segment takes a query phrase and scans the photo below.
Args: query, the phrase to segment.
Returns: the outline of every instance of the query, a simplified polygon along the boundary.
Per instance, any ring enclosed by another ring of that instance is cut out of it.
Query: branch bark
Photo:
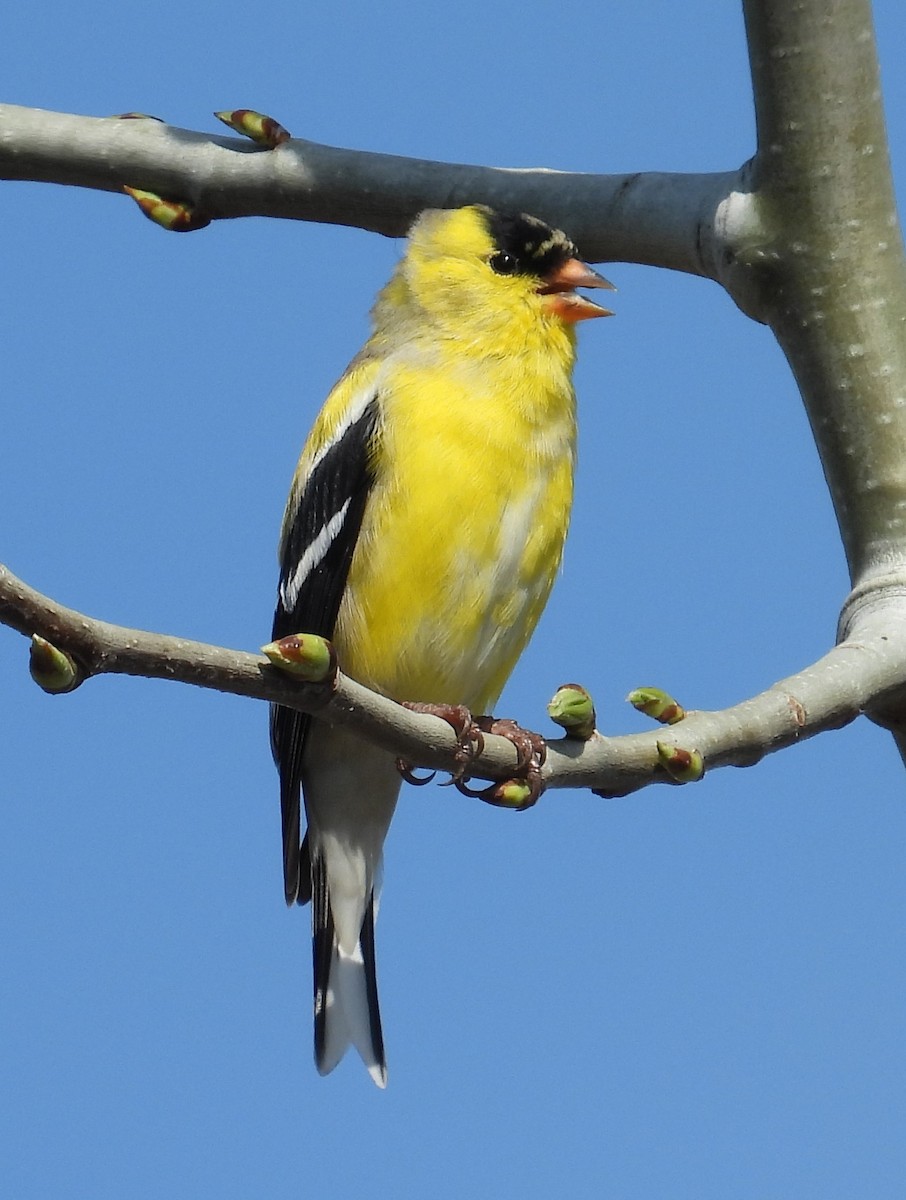
[[[906,580],[906,262],[897,221],[869,0],[812,0],[791,5],[783,0],[746,0],[745,9],[752,68],[759,146],[751,175],[761,244],[750,246],[745,262],[761,295],[760,307],[783,349],[799,384],[833,499],[853,583],[863,591]]]
[[[550,743],[543,776],[547,789],[587,787],[610,797],[626,795],[649,784],[674,782],[659,764],[658,743],[699,751],[708,767],[752,765],[766,755],[817,734],[850,723],[870,702],[898,706],[903,688],[901,664],[906,656],[906,625],[891,635],[882,619],[876,629],[863,628],[861,641],[848,641],[805,670],[779,682],[758,696],[720,712],[690,712],[679,725],[639,734],[610,738],[598,734],[586,743],[563,738]],[[419,767],[453,771],[456,743],[450,727],[436,717],[414,713],[340,674],[335,688],[294,683],[261,656],[109,624],[68,609],[29,587],[0,564],[0,622],[28,636],[38,634],[73,656],[85,677],[115,673],[170,680],[287,705],[349,728]],[[509,740],[487,735],[485,751],[469,770],[474,776],[505,780],[516,768],[516,754]]]
[[[394,237],[402,236],[421,210],[480,202],[507,209],[529,211],[567,229],[588,259],[634,261],[717,278],[722,255],[716,213],[738,185],[738,172],[707,174],[644,173],[621,175],[567,173],[543,169],[508,169],[436,162],[331,147],[295,138],[273,150],[263,150],[244,139],[185,130],[153,120],[85,117],[0,103],[0,178],[65,184],[116,192],[126,184],[185,201],[213,218],[264,216],[349,225]]]

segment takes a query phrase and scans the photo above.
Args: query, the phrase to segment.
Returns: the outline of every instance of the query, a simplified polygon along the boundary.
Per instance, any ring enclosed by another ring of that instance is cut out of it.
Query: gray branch
[[[659,763],[658,742],[700,752],[709,767],[751,765],[767,754],[854,720],[869,702],[899,704],[906,639],[906,627],[890,637],[882,620],[875,629],[863,628],[861,639],[840,645],[814,665],[749,700],[721,712],[691,712],[680,724],[647,733],[610,738],[597,734],[586,743],[563,738],[550,743],[543,775],[546,788],[588,787],[608,796],[624,795],[655,782],[672,782]],[[453,771],[456,742],[450,727],[438,718],[412,712],[340,674],[334,687],[298,684],[270,664],[263,656],[113,625],[68,609],[29,587],[0,564],[0,622],[28,636],[38,634],[75,658],[82,680],[98,674],[125,674],[180,682],[267,701],[274,701],[349,727],[416,766]],[[503,738],[488,735],[484,752],[469,769],[472,776],[505,780],[516,768],[515,748]]]
[[[443,163],[331,147],[296,138],[273,150],[262,150],[246,139],[184,130],[153,120],[86,117],[0,104],[0,178],[67,184],[115,192],[127,184],[186,202],[213,218],[267,216],[354,226],[394,237],[402,236],[419,212],[429,207],[452,207],[478,202],[535,213],[568,230],[590,260],[600,261],[617,259],[670,267],[693,274],[717,276],[716,247],[702,234],[715,228],[715,212],[735,186],[736,174],[665,174],[606,175],[567,173],[544,169],[508,169]]]
[[[869,0],[811,0],[793,5],[784,0],[747,0],[745,6],[754,85],[759,147],[752,175],[753,199],[762,240],[749,246],[741,264],[753,276],[760,307],[791,364],[806,406],[836,510],[853,583],[863,591],[906,580],[906,264],[896,213]]]

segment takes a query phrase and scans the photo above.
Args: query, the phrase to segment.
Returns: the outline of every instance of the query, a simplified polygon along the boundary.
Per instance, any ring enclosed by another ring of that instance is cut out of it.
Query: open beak
[[[545,306],[568,324],[591,318],[614,315],[611,311],[574,291],[576,287],[615,290],[614,285],[579,259],[571,258],[557,267],[545,276],[538,290],[539,294],[545,297]]]

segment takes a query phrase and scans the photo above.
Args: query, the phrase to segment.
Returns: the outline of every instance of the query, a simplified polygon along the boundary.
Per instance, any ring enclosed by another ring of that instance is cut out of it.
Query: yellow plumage
[[[330,587],[317,573],[356,512],[336,614],[329,630],[343,670],[367,686],[399,700],[460,704],[483,713],[493,704],[540,617],[559,565],[569,519],[575,451],[575,402],[571,379],[575,350],[574,321],[606,312],[573,292],[573,285],[608,286],[578,260],[568,239],[529,217],[502,218],[485,208],[424,213],[410,234],[405,256],[373,308],[374,333],[331,393],[303,451],[287,507],[282,542],[281,605],[286,614],[302,605],[311,587]],[[330,971],[339,979],[338,961],[361,952],[359,928],[368,917],[368,899],[398,789],[392,758],[314,722],[306,729],[300,770],[315,862],[323,861],[336,945]],[[324,1033],[317,1054],[321,1070],[331,1069],[349,1040],[354,1041],[379,1083],[385,1080],[379,1024],[375,1043],[376,991],[367,1003],[338,999],[335,988],[320,991],[321,1014],[344,1011],[339,1035]],[[283,773],[289,743],[298,757],[301,738],[275,738],[275,752]],[[298,531],[308,519],[312,533],[306,542]],[[309,517],[314,507],[323,512],[320,525]],[[334,487],[333,506],[320,497]]]
[[[362,682],[399,700],[462,703],[482,712],[495,700],[537,620],[559,564],[571,501],[574,424],[572,392],[537,388],[557,430],[555,437],[539,427],[514,403],[510,368],[496,364],[479,383],[456,377],[441,361],[425,369],[399,368],[382,408],[385,423],[375,454],[376,481],[349,574],[334,640],[346,671]]]

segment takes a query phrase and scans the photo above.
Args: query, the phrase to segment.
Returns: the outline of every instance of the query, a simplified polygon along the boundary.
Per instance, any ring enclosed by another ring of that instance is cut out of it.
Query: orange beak
[[[545,297],[545,307],[567,323],[575,323],[582,320],[613,315],[612,311],[577,293],[574,289],[578,287],[615,290],[614,285],[579,259],[571,258],[550,272],[537,290],[539,294]]]

